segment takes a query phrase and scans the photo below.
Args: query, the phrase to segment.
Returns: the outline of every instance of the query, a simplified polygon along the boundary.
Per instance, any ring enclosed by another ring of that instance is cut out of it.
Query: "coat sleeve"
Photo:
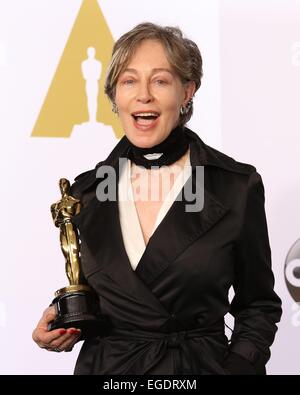
[[[264,204],[265,203],[264,188],[261,177],[255,170],[249,177],[240,230],[236,245],[235,280],[233,285],[235,294],[231,304],[230,313],[235,317],[235,324],[230,344],[230,350],[226,359],[224,368],[231,374],[265,374],[265,366],[270,357],[270,347],[273,342],[277,328],[276,324],[280,321],[282,312],[281,307],[281,301],[274,291],[274,278],[271,267],[271,255]]]

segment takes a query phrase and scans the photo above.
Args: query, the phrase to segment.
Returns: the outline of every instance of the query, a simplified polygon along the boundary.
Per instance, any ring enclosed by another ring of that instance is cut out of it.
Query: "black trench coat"
[[[204,165],[205,188],[204,207],[200,212],[186,212],[184,199],[175,202],[148,242],[146,249],[135,271],[131,267],[123,242],[120,225],[117,201],[99,202],[95,193],[99,180],[95,176],[99,166],[112,165],[118,173],[118,158],[124,156],[129,147],[128,139],[124,136],[106,160],[98,164],[96,168],[77,177],[71,189],[72,194],[81,199],[84,208],[72,221],[80,230],[82,267],[86,280],[98,294],[102,312],[107,319],[108,325],[102,334],[84,342],[75,367],[76,374],[265,374],[265,365],[270,356],[269,348],[273,341],[281,315],[281,301],[273,291],[274,279],[271,269],[271,259],[264,205],[264,187],[260,176],[252,165],[240,163],[207,145],[193,132],[185,127],[190,143],[192,175],[187,182],[195,183],[195,166]],[[224,316],[228,311],[235,317],[234,332],[229,343],[224,333]],[[235,293],[233,301],[228,302],[228,290],[233,285]]]

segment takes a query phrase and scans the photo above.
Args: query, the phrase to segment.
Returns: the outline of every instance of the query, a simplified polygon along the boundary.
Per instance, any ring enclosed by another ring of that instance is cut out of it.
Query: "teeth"
[[[158,115],[157,113],[153,113],[149,112],[150,113],[138,113],[133,115],[136,117],[141,117],[145,116],[144,117],[148,116],[152,116],[157,117]]]

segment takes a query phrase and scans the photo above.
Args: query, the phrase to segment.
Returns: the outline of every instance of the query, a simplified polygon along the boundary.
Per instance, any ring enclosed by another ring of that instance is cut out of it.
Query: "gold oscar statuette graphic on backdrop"
[[[32,137],[61,138],[72,138],[74,126],[80,127],[89,121],[86,90],[86,81],[82,75],[81,65],[87,56],[87,49],[92,46],[95,51],[95,59],[102,63],[102,72],[97,82],[99,91],[96,121],[102,125],[111,126],[111,132],[117,139],[121,138],[124,134],[119,118],[111,110],[111,105],[104,91],[106,72],[111,59],[111,55],[114,44],[114,39],[109,26],[101,9],[100,2],[96,0],[82,0],[79,10],[66,42],[61,44],[63,48],[60,58],[49,60],[57,64],[52,80],[47,91],[31,134]],[[98,134],[102,134],[105,139],[105,129]],[[64,23],[64,15],[59,22]],[[60,39],[65,40],[64,34]],[[70,8],[77,8],[74,4]]]
[[[52,303],[55,307],[57,316],[56,319],[49,324],[49,330],[72,327],[81,329],[82,338],[86,338],[100,333],[104,328],[103,324],[104,320],[101,314],[99,302],[95,293],[84,281],[81,270],[80,253],[80,247],[78,231],[71,221],[73,216],[79,214],[81,207],[80,200],[70,196],[70,183],[66,178],[60,178],[59,185],[62,197],[59,201],[51,205],[51,210],[52,216],[55,226],[60,229],[60,241],[61,247],[66,263],[66,273],[70,285],[56,291],[55,298]]]

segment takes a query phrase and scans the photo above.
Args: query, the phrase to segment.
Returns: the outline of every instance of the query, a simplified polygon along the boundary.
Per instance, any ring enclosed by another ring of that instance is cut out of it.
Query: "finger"
[[[48,331],[42,328],[38,328],[34,331],[33,336],[33,340],[38,343],[39,347],[44,347],[49,345],[54,341],[58,339],[66,334],[66,329],[62,328],[56,329],[57,330]]]
[[[56,312],[54,306],[51,306],[46,309],[43,314],[37,325],[37,328],[42,328],[46,330],[48,329],[48,324],[55,319],[56,315]]]
[[[81,330],[78,328],[68,328],[67,331],[67,333],[72,334],[73,336],[73,334],[77,335],[81,334]]]
[[[45,317],[50,314],[51,315],[56,315],[56,310],[54,306],[49,306],[49,307],[45,309],[43,313],[43,317]]]
[[[72,351],[72,350],[74,346],[80,339],[80,335],[71,335],[74,336],[70,339],[66,341],[59,346],[59,348],[67,352]]]
[[[71,328],[73,329],[69,329],[67,333],[56,340],[50,343],[50,347],[53,348],[59,348],[63,350],[67,347],[65,347],[66,342],[68,344],[70,344],[75,341],[80,337],[81,333],[81,331],[74,328],[75,329]]]

